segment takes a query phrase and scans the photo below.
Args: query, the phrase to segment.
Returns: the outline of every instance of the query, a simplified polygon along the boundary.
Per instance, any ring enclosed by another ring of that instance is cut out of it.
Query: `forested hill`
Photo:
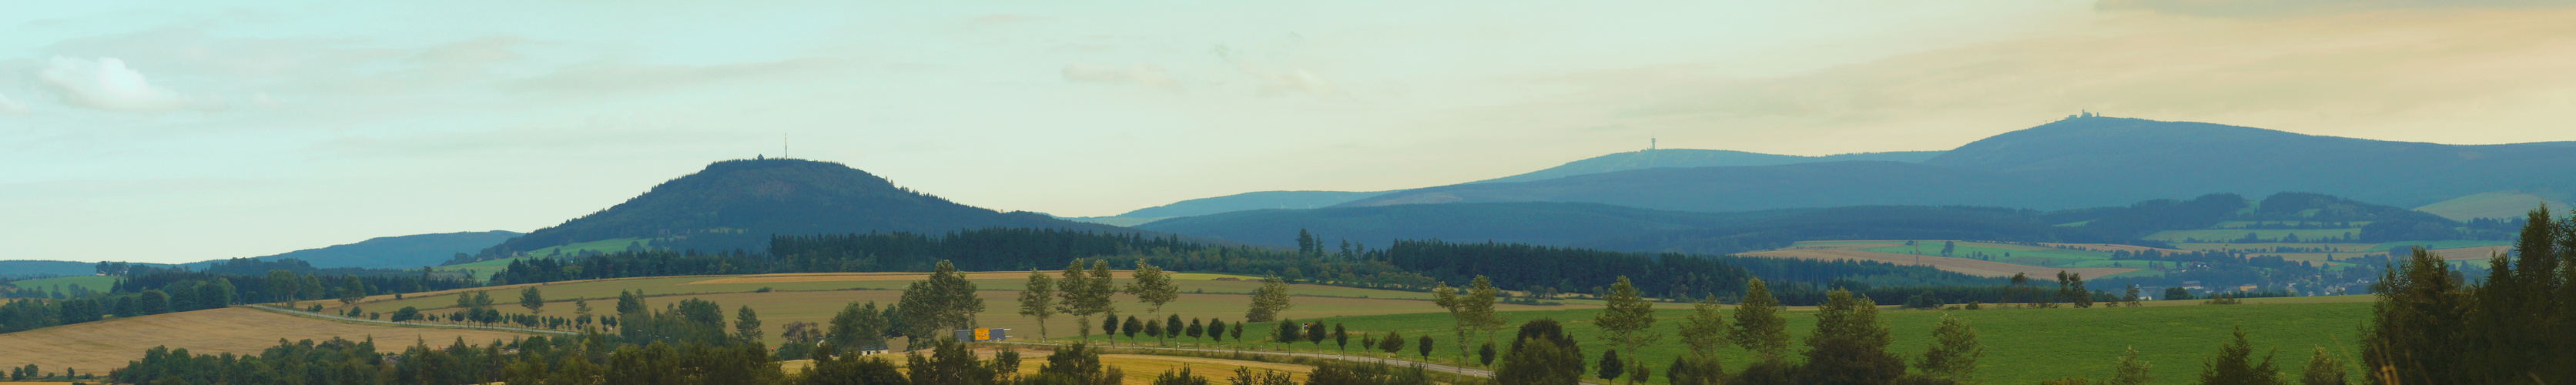
[[[1960,205],[2003,206],[2047,210],[2120,205],[2144,200],[2220,192],[2261,195],[2292,191],[2321,193],[2411,208],[2464,196],[2501,191],[2518,191],[2561,202],[2576,197],[2576,176],[2557,169],[2576,162],[2576,145],[2560,142],[2489,145],[2451,145],[2329,137],[2215,124],[2084,116],[1985,138],[1921,162],[1840,162],[1758,166],[1635,169],[1533,181],[1461,184],[1400,191],[1343,203],[1342,207],[1411,204],[1549,201],[1599,203],[1664,210],[1727,211],[1866,205]]]
[[[408,269],[438,265],[461,253],[472,253],[524,234],[512,231],[495,231],[444,233],[372,238],[361,242],[302,250],[253,258],[264,261],[275,261],[287,259],[301,260],[316,268],[333,268]],[[186,264],[188,268],[201,270],[224,259]]]
[[[1331,208],[1311,210],[1261,210],[1165,220],[1139,226],[1151,230],[1256,243],[1285,244],[1302,228],[1330,240],[1346,240],[1367,245],[1381,245],[1405,239],[1521,243],[1552,246],[1576,246],[1608,250],[1722,254],[1782,247],[1798,241],[1836,239],[1969,239],[2020,242],[2135,243],[2134,235],[2107,233],[2079,227],[2051,226],[2040,211],[1976,207],[1872,206],[1717,213],[1664,211],[1586,203],[1514,202],[1492,203]]]
[[[2576,192],[2576,174],[2561,172],[2565,165],[2576,164],[2576,147],[2564,142],[2484,145],[2455,145],[2318,136],[2255,128],[2192,122],[2171,122],[2126,118],[2092,117],[2065,120],[1974,141],[1923,163],[1931,165],[2021,175],[2059,183],[2108,185],[2155,196],[2183,196],[2218,191],[2263,195],[2285,191],[2315,192],[2406,207],[2415,207],[2467,195],[2500,190],[2549,191],[2548,198],[2563,199]]]
[[[551,227],[540,229],[483,250],[480,255],[497,256],[580,242],[625,238],[652,239],[655,248],[719,250],[766,248],[772,235],[798,235],[885,232],[944,233],[949,231],[995,227],[1076,229],[1108,233],[1133,233],[1139,230],[1061,220],[1035,213],[998,211],[964,205],[894,185],[883,178],[837,163],[796,159],[761,159],[717,161],[699,172],[667,181],[624,203]]]
[[[1522,182],[1637,169],[1737,166],[1760,166],[1847,161],[1887,161],[1917,163],[1942,155],[1943,151],[1910,151],[1848,154],[1817,156],[1778,155],[1726,150],[1680,149],[1651,149],[1642,151],[1611,154],[1570,162],[1559,166],[1523,174],[1470,183]]]
[[[1343,207],[1308,210],[1260,210],[1163,220],[1138,226],[1142,229],[1255,243],[1288,244],[1301,229],[1332,239],[1375,245],[1406,239],[1433,239],[1464,242],[1487,241],[1595,248],[1604,250],[1722,254],[1785,247],[1802,240],[1939,239],[2007,242],[2106,243],[2166,247],[2171,245],[2144,238],[2159,231],[2228,228],[2221,222],[2256,223],[2303,228],[2356,228],[2349,241],[2376,242],[2507,238],[2514,223],[2492,221],[2464,223],[2417,211],[2320,194],[2277,193],[2256,201],[2236,194],[2209,194],[2187,200],[2155,199],[2118,206],[2048,211],[1991,207],[1883,205],[1709,213],[1644,209],[1591,203],[1547,202],[1515,202]]]

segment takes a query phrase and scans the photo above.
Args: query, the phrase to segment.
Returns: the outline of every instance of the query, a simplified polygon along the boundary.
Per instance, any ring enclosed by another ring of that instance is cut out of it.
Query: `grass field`
[[[2358,228],[2347,228],[2343,229],[2215,229],[2193,230],[2172,230],[2160,231],[2141,238],[2143,239],[2179,243],[2189,239],[2194,239],[2204,242],[2221,242],[2242,239],[2249,233],[2255,234],[2258,239],[2271,240],[2279,239],[2287,235],[2296,235],[2301,239],[2321,239],[2338,237],[2357,236],[2362,230]]]
[[[2322,225],[2336,223],[2343,223],[2356,228],[2362,226],[2366,226],[2374,222],[2370,221],[2340,222],[2298,221],[2222,221],[2212,226],[2216,229],[2245,229],[2251,227],[2257,227],[2257,225],[2278,224],[2287,224],[2291,225],[2308,224],[2317,224]]]
[[[2363,251],[2404,251],[2414,247],[2422,247],[2435,250],[2468,248],[2492,246],[2509,246],[2513,242],[2500,240],[2492,241],[2468,240],[2453,240],[2449,241],[2405,241],[2385,243],[2376,245]]]
[[[1979,370],[1988,383],[2031,383],[2042,379],[2070,376],[2106,377],[2123,346],[2136,346],[2155,366],[2158,383],[2184,383],[2225,337],[2230,327],[2244,325],[2262,349],[2279,348],[2283,367],[2296,367],[2311,346],[2348,350],[2358,324],[2367,315],[2369,296],[2250,298],[2247,305],[2213,306],[2191,301],[2151,302],[2143,308],[2051,309],[1999,309],[1946,312],[1972,321],[1988,351]],[[846,303],[861,302],[893,303],[917,272],[664,277],[567,282],[541,285],[551,299],[545,315],[570,315],[572,295],[592,298],[593,315],[611,313],[618,290],[642,290],[652,295],[647,305],[660,307],[693,297],[716,302],[730,311],[746,305],[760,312],[770,343],[777,343],[782,326],[791,322],[824,323]],[[1434,357],[1454,357],[1456,347],[1448,316],[1422,293],[1297,284],[1292,293],[1338,295],[1350,298],[1299,296],[1284,318],[1344,323],[1355,332],[1401,331],[1413,337],[1429,334],[1439,341]],[[1178,281],[1185,294],[1162,310],[1189,319],[1214,317],[1239,322],[1249,293],[1259,282],[1211,280],[1217,275],[1195,275]],[[1016,315],[1015,298],[1025,272],[972,273],[987,307],[977,315],[983,327],[1012,328],[1016,337],[1038,337],[1036,321]],[[1599,308],[1594,301],[1571,301],[1565,306],[1498,306],[1514,324],[1543,316],[1563,320],[1596,358],[1601,350],[1588,321]],[[1943,311],[1886,310],[1881,315],[1898,339],[1893,351],[1910,357],[1926,347],[1928,333]],[[1686,304],[1657,304],[1664,341],[1643,353],[1658,371],[1682,350],[1673,334]],[[359,304],[371,311],[389,311],[406,305],[438,310],[452,305],[457,291],[409,296],[400,300],[379,295]],[[1177,364],[1167,357],[1125,363],[1132,384]],[[1073,340],[1075,322],[1067,316],[1048,321],[1049,335],[1060,341]],[[519,286],[488,288],[504,312],[525,312],[513,304]],[[1802,337],[1812,326],[1811,308],[1792,308],[1791,333]],[[1123,294],[1115,300],[1123,315],[1144,316],[1142,306]],[[1247,325],[1245,336],[1258,341],[1271,334],[1272,322]],[[1724,354],[1731,366],[1741,368],[1751,353],[1730,348]],[[1278,343],[1229,343],[1214,345],[1253,349],[1277,349]],[[239,344],[253,349],[275,344],[276,335]],[[1213,363],[1181,363],[1196,368],[1231,370]],[[430,329],[384,328],[413,333],[455,331]],[[295,323],[357,326],[297,318]],[[149,345],[116,347],[136,355]],[[1221,380],[1222,374],[1212,370],[1202,374]],[[1122,336],[1117,346],[1138,343]],[[1176,339],[1174,345],[1206,345]],[[1329,339],[1321,349],[1334,350]],[[767,286],[772,292],[753,292]]]
[[[2423,206],[2414,209],[2447,218],[2464,221],[2476,218],[2507,218],[2524,216],[2531,210],[2545,204],[2555,208],[2567,207],[2563,202],[2552,202],[2543,197],[2518,191],[2508,190],[2469,195]]]
[[[2099,250],[2067,250],[2048,247],[1976,242],[1957,242],[1951,258],[1938,256],[1943,240],[1921,240],[1910,246],[1901,240],[1891,241],[1818,241],[1798,242],[1790,248],[1741,253],[1737,255],[1828,260],[1865,260],[1907,265],[1931,266],[1946,271],[1989,277],[2006,277],[2017,273],[2051,277],[2058,271],[2066,271],[2096,278],[2130,274],[2153,274],[2153,272],[2139,273],[2148,263],[2144,261],[2111,260],[2111,252]],[[2135,246],[2113,245],[2076,245],[2104,249]],[[1992,261],[1968,257],[1981,255],[1991,257]],[[1921,247],[1921,256],[1914,253]]]
[[[903,287],[926,273],[834,273],[737,276],[688,276],[579,281],[537,285],[549,300],[544,315],[575,315],[574,297],[588,298],[594,315],[614,314],[615,298],[621,290],[643,290],[649,306],[658,307],[692,298],[714,301],[728,310],[748,305],[761,315],[770,342],[776,344],[785,324],[792,322],[825,323],[848,303],[874,301],[882,307],[897,302]],[[1290,285],[1296,307],[1282,313],[1292,317],[1375,315],[1439,311],[1428,293],[1300,284]],[[1241,320],[1250,294],[1262,284],[1257,281],[1222,281],[1215,278],[1238,277],[1218,274],[1181,274],[1174,277],[1183,295],[1163,308],[1163,314],[1179,314],[1186,318],[1216,318],[1230,321]],[[988,327],[1011,328],[1019,335],[1037,336],[1037,322],[1017,316],[1016,297],[1024,285],[1027,272],[969,272],[987,306],[977,317]],[[370,312],[390,312],[406,306],[417,307],[435,315],[451,312],[457,296],[475,289],[407,295],[401,300],[386,296],[372,296],[355,305]],[[484,288],[504,313],[527,313],[516,302],[518,291],[529,284]],[[1597,301],[1572,300],[1561,306],[1498,305],[1505,309],[1526,310],[1566,308],[1597,308]],[[1142,316],[1145,308],[1130,296],[1118,295],[1115,300],[1122,316]],[[1071,335],[1077,329],[1069,316],[1049,320],[1047,326],[1053,335]],[[345,311],[346,307],[336,301],[307,301],[293,306],[325,305],[326,311]],[[755,292],[768,287],[772,292]]]
[[[1245,367],[1258,371],[1268,370],[1289,374],[1292,380],[1303,382],[1315,367],[1297,364],[1175,356],[1127,354],[1102,354],[1100,358],[1104,366],[1120,368],[1125,376],[1121,381],[1121,385],[1151,385],[1155,377],[1166,371],[1187,368],[1196,376],[1207,378],[1213,383],[1225,383],[1235,369]],[[1050,351],[1024,347],[1018,350],[1022,356],[1019,374],[1035,375]],[[811,365],[811,360],[795,360],[781,362],[781,369],[790,374],[794,374]],[[872,356],[886,359],[901,368],[907,364],[905,353],[890,353]],[[992,359],[1000,351],[978,348],[974,351],[983,359]]]
[[[50,290],[58,286],[68,287],[76,285],[100,292],[105,292],[113,286],[118,278],[107,276],[76,276],[72,277],[60,277],[15,281],[10,283],[21,288],[35,288],[42,287]]]
[[[604,253],[625,251],[630,244],[639,244],[650,247],[652,240],[642,238],[619,238],[552,246],[527,252],[528,258],[542,258],[553,255],[576,255],[586,251]],[[469,273],[476,280],[487,279],[493,272],[504,270],[513,261],[520,258],[506,258],[472,263],[434,267],[438,271],[461,271]]]
[[[2244,326],[2258,350],[2278,349],[2278,366],[2294,371],[2303,365],[2310,348],[2322,346],[2350,358],[2359,324],[2369,313],[2369,296],[2254,298],[2244,305],[2198,305],[2196,301],[2165,301],[2138,308],[2048,309],[1999,309],[1964,311],[1883,310],[1880,317],[1897,339],[1891,350],[1908,359],[1928,348],[1930,331],[1943,313],[1970,321],[1986,350],[1977,374],[1987,383],[2022,384],[2060,377],[2082,376],[2100,380],[2107,378],[2123,349],[2134,346],[2152,365],[2156,384],[2187,384],[2235,326]],[[1439,341],[1433,357],[1455,357],[1457,352],[1449,315],[1442,313],[1325,318],[1321,321],[1346,324],[1354,333],[1400,331],[1410,339],[1427,333]],[[1544,316],[1568,323],[1568,331],[1585,344],[1584,352],[1596,360],[1604,348],[1589,321],[1598,309],[1504,313],[1515,324]],[[1656,346],[1645,349],[1645,360],[1660,372],[1685,349],[1677,340],[1678,318],[1690,313],[1683,310],[1660,310],[1655,327],[1665,336]],[[1788,315],[1793,341],[1801,341],[1813,329],[1813,313],[1799,310]],[[1729,347],[1720,355],[1735,370],[1754,360],[1751,352]],[[1273,324],[1254,324],[1245,335],[1269,335]],[[1222,346],[1277,348],[1277,343],[1228,344]],[[1322,343],[1321,350],[1336,351],[1333,340]],[[1417,357],[1409,344],[1402,356]],[[1312,349],[1315,345],[1300,342],[1297,349]],[[1507,339],[1510,328],[1499,331]]]
[[[231,352],[238,354],[254,354],[278,344],[279,340],[326,340],[335,336],[355,340],[374,337],[381,351],[396,351],[422,340],[441,347],[461,337],[469,344],[479,345],[497,339],[520,338],[523,334],[493,331],[402,327],[338,322],[236,307],[114,319],[4,334],[0,338],[0,363],[11,365],[35,364],[51,372],[67,367],[86,373],[103,374],[138,358],[155,345],[189,349],[193,353]]]
[[[2280,247],[2305,248],[2324,248],[2341,253],[2361,253],[2379,247],[2379,243],[2222,243],[2177,243],[2175,246],[2183,250],[2196,251],[2219,250],[2270,250]]]

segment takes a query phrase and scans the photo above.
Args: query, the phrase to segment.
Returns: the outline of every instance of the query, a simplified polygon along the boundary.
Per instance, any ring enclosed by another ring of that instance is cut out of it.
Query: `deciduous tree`
[[[1294,306],[1288,294],[1289,287],[1283,279],[1277,276],[1269,276],[1264,279],[1264,284],[1254,294],[1245,320],[1249,322],[1264,322],[1276,319],[1279,313]]]
[[[1985,350],[1977,339],[1976,333],[1964,320],[1944,314],[1936,326],[1933,335],[1933,342],[1926,352],[1919,356],[1915,366],[1923,373],[1964,383],[1973,382],[1976,363]]]
[[[1777,362],[1784,358],[1789,346],[1789,338],[1786,328],[1786,321],[1781,317],[1781,305],[1770,293],[1764,281],[1757,279],[1748,279],[1746,295],[1738,305],[1734,315],[1735,327],[1730,334],[1730,341],[1738,346],[1759,353],[1764,361]]]
[[[1055,293],[1056,285],[1054,279],[1038,271],[1032,269],[1023,290],[1018,297],[1019,309],[1017,314],[1036,318],[1041,340],[1047,337],[1047,320],[1056,314]]]

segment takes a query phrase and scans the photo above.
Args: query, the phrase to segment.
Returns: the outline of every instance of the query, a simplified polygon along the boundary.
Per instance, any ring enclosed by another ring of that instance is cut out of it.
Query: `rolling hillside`
[[[459,253],[471,254],[511,238],[524,235],[516,232],[496,231],[431,234],[373,238],[356,243],[301,250],[255,258],[266,262],[284,259],[297,259],[305,261],[315,268],[339,268],[344,267],[390,269],[407,269],[439,265]],[[207,261],[185,265],[193,269],[200,269],[217,261]]]
[[[1848,161],[1886,161],[1918,163],[1940,155],[1941,151],[1914,151],[1846,154],[1822,156],[1778,155],[1726,150],[1680,149],[1655,149],[1610,154],[1574,161],[1558,166],[1522,174],[1469,183],[1523,182],[1637,169],[1736,166],[1759,166]],[[1116,224],[1128,226],[1165,218],[1194,216],[1262,209],[1300,209],[1331,206],[1364,198],[1387,194],[1392,191],[1364,192],[1324,191],[1259,191],[1216,197],[1195,199],[1136,210],[1112,217],[1094,217],[1076,219],[1088,222]]]
[[[2314,192],[2410,208],[2481,193],[2514,190],[2547,200],[2564,201],[2576,192],[2576,179],[2551,169],[2576,162],[2576,145],[2556,142],[2495,145],[2447,145],[2317,136],[2217,124],[2092,117],[2065,120],[1979,140],[1917,164],[1897,162],[1841,162],[1759,166],[1636,169],[1531,181],[1462,184],[1400,191],[1343,203],[1343,207],[1406,204],[1540,201],[1587,202],[1680,211],[1730,211],[1861,205],[1974,205],[2020,207],[2046,210],[2117,205],[2156,198],[2222,192],[2257,195],[2289,191]]]
[[[1382,192],[1305,191],[1258,191],[1224,196],[1186,200],[1165,205],[1139,209],[1115,216],[1119,218],[1160,218],[1194,216],[1247,210],[1270,209],[1300,209],[1329,206],[1352,200],[1385,193]]]
[[[1889,161],[1911,163],[1919,163],[1940,155],[1942,151],[1915,151],[1847,154],[1820,156],[1777,155],[1725,150],[1675,149],[1655,149],[1632,152],[1611,154],[1567,163],[1559,166],[1523,174],[1470,183],[1523,182],[1637,169],[1742,166],[1759,166],[1846,161]]]
[[[0,277],[14,277],[18,278],[44,276],[76,276],[91,275],[96,273],[96,264],[88,262],[33,260],[9,260],[0,262]]]
[[[1924,162],[1929,165],[2021,175],[2055,183],[2100,184],[2163,197],[2218,192],[2264,195],[2284,191],[2316,192],[2412,208],[2477,193],[2518,189],[2561,200],[2576,192],[2576,179],[2551,171],[2576,162],[2576,147],[2566,143],[2463,145],[2384,141],[2311,135],[2218,124],[2098,117],[2066,120],[1978,140]]]
[[[1586,203],[1512,202],[1441,205],[1406,205],[1295,210],[1261,210],[1165,220],[1144,225],[1144,229],[1254,243],[1290,244],[1299,230],[1307,230],[1331,240],[1345,240],[1380,246],[1397,239],[1437,239],[1460,242],[1497,242],[1596,248],[1608,250],[1722,254],[1787,246],[1797,241],[1828,239],[1979,239],[2025,242],[2123,243],[2134,240],[2074,227],[2053,226],[2036,219],[2037,212],[1990,208],[1901,206],[1874,206],[1719,213],[1665,211]]]
[[[1353,207],[1416,204],[1547,201],[1596,203],[1664,210],[1716,212],[1867,205],[1946,205],[2003,206],[2054,209],[2062,207],[2027,203],[2068,200],[2073,197],[2138,195],[2086,185],[2054,183],[2007,174],[1897,162],[1854,161],[1767,166],[1666,168],[1632,170],[1527,182],[1463,184],[1402,191],[1345,203],[1336,207]],[[2153,196],[2139,196],[2094,206],[2145,200]]]
[[[654,247],[704,250],[763,249],[772,234],[859,233],[897,231],[935,234],[954,230],[993,227],[1056,228],[1126,233],[1137,231],[1113,226],[1067,221],[1029,212],[1003,212],[964,205],[894,185],[886,179],[836,163],[794,159],[762,159],[717,161],[701,171],[662,183],[641,195],[607,209],[499,243],[481,251],[482,256],[511,255],[560,245],[612,239],[652,239]]]

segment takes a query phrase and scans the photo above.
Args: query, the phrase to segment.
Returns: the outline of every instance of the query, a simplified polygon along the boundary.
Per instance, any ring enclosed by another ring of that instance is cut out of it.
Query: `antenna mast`
[[[789,147],[788,134],[782,132],[782,158],[789,158],[793,156],[789,151]]]

